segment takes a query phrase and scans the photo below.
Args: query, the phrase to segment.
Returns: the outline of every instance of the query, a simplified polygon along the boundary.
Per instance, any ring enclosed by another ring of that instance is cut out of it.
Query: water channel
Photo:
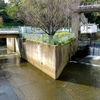
[[[56,80],[53,79],[26,61],[18,56],[15,52],[12,52],[9,50],[4,46],[0,47],[0,100],[100,100],[100,66],[98,65],[96,66],[83,64],[79,63],[71,62],[67,65],[58,79]],[[87,58],[89,62],[91,60]]]

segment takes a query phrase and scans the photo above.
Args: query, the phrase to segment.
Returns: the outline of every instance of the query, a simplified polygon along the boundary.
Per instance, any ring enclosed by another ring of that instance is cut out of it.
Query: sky
[[[5,3],[8,3],[9,0],[4,0]]]

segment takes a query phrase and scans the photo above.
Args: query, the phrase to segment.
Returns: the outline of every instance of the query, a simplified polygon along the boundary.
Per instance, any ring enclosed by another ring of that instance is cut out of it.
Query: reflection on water
[[[70,82],[84,85],[89,86],[100,88],[100,67],[98,66],[93,67],[95,66],[89,66],[88,64],[88,66],[84,64],[73,63],[69,63],[65,68],[62,74],[59,78],[61,80]]]
[[[9,51],[9,53],[7,49],[1,50],[0,48],[0,54],[5,56],[0,57],[0,100],[99,100],[100,98],[100,68],[99,66],[93,67],[95,66],[89,66],[82,64],[69,63],[65,68],[59,78],[56,80],[53,79],[26,61],[18,56],[16,53]]]

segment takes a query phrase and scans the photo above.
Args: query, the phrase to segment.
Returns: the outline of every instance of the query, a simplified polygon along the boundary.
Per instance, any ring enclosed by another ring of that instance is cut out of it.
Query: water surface
[[[0,50],[0,100],[100,100],[100,66],[92,66],[83,64],[73,63],[69,63],[65,68],[59,78],[56,80],[53,79],[26,61],[18,56],[16,53],[12,52],[5,47],[1,47]]]

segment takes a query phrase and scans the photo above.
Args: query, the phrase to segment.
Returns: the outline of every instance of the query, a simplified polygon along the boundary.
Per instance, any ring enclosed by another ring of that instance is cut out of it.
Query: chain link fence
[[[71,34],[68,34],[60,36],[55,34],[53,37],[53,38],[50,42],[49,39],[49,35],[45,34],[33,34],[35,33],[31,34],[24,33],[20,35],[22,35],[22,38],[27,38],[25,39],[31,40],[37,42],[44,42],[45,43],[56,44],[54,45],[59,44],[64,44],[70,40],[74,38]],[[58,34],[59,34],[59,33],[58,32]]]
[[[63,44],[67,42],[71,39],[74,38],[71,33],[65,30],[66,31],[60,30],[58,31],[57,34],[54,35],[52,40],[49,40],[49,35],[44,33],[40,28],[33,28],[29,26],[28,27],[24,26],[22,27],[9,27],[11,28],[7,27],[5,28],[0,28],[0,32],[5,32],[3,33],[7,32],[5,33],[12,33],[10,32],[15,33],[19,33],[19,38],[23,38],[37,42],[41,42],[53,44]]]

